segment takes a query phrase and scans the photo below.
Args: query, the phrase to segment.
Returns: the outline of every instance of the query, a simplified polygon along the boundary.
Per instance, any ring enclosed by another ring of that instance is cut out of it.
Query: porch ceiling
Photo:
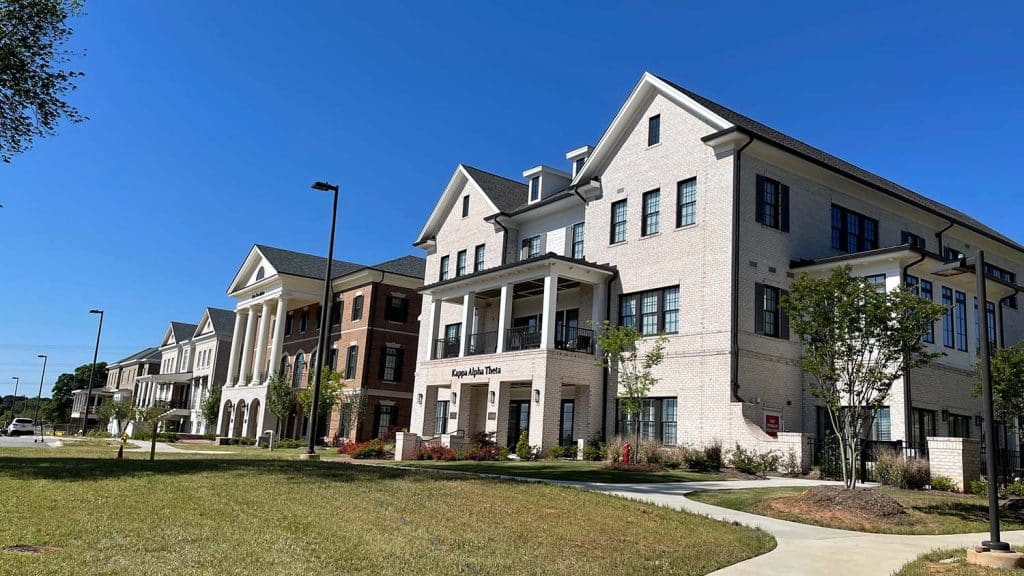
[[[523,298],[543,295],[544,285],[543,278],[538,278],[517,283],[513,285],[513,297],[518,298]],[[499,300],[501,292],[499,288],[494,288],[476,293],[477,300]],[[558,291],[564,291],[574,289],[579,287],[581,283],[578,281],[566,278],[559,278],[558,285]]]

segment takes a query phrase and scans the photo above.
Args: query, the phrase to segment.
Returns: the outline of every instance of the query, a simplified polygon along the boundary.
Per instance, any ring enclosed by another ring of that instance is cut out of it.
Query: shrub
[[[722,461],[723,450],[721,441],[715,439],[704,448],[703,455],[705,469],[709,471],[721,471],[723,459]]]
[[[1016,481],[1006,485],[1004,489],[1004,493],[1006,497],[1018,497],[1016,498],[1024,497],[1024,484],[1019,481]]]
[[[775,451],[767,451],[759,454],[756,450],[747,450],[737,443],[735,449],[730,452],[730,460],[733,467],[738,471],[746,474],[757,475],[763,475],[767,472],[774,471],[778,469],[781,458]]]
[[[988,494],[988,484],[986,479],[982,478],[980,479],[972,480],[969,484],[969,489],[970,493],[981,496],[984,496]]]
[[[794,448],[790,447],[781,468],[781,471],[788,476],[797,476],[801,474],[802,468],[797,456]]]
[[[936,476],[931,478],[931,488],[936,491],[955,492],[957,491],[957,487],[953,479],[943,476]]]
[[[875,452],[874,475],[879,483],[903,489],[921,490],[931,481],[929,466],[927,460],[916,458],[907,458],[899,451],[892,449],[882,449]]]
[[[583,448],[583,459],[589,461],[600,461],[605,459],[605,449],[603,444],[596,441],[591,441]]]
[[[377,439],[359,443],[344,442],[338,449],[338,453],[350,455],[353,459],[362,459],[383,458],[388,455],[387,447],[383,441]]]
[[[633,463],[646,464],[661,464],[664,458],[661,444],[655,440],[647,439],[641,439],[637,446],[633,446],[631,452],[631,459]]]
[[[609,439],[605,445],[604,454],[604,460],[607,462],[612,463],[621,461],[622,457],[623,447],[627,440],[619,436],[616,436]]]
[[[160,442],[174,443],[179,440],[178,434],[173,432],[158,432],[155,439]],[[150,431],[146,430],[137,430],[132,434],[133,439],[143,441],[152,441],[152,435]],[[235,440],[246,440],[243,438],[239,439],[232,439]]]
[[[448,461],[456,459],[456,452],[450,448],[442,446],[421,445],[414,448],[412,455],[413,460],[433,460]]]
[[[292,449],[301,448],[307,446],[307,442],[297,439],[282,439],[280,440],[275,440],[274,445],[274,449]]]
[[[507,447],[501,446],[503,447],[498,448],[498,459],[503,461],[509,459],[509,451]]]
[[[520,435],[515,450],[517,457],[521,460],[533,460],[535,455],[533,448],[529,445],[528,432],[524,431]]]
[[[558,459],[562,457],[562,448],[559,446],[551,446],[543,452],[543,459]]]

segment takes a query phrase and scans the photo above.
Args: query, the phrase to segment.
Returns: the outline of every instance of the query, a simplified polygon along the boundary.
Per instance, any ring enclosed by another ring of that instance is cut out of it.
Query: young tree
[[[626,326],[616,326],[606,321],[600,325],[597,337],[598,344],[604,356],[602,366],[617,377],[620,410],[635,423],[635,444],[639,446],[640,436],[640,426],[639,417],[642,411],[643,399],[647,397],[657,380],[652,370],[663,362],[664,356],[664,349],[667,339],[662,334],[649,343],[641,343],[642,336],[636,329]]]
[[[325,365],[322,370],[319,400],[317,407],[318,424],[330,416],[344,395],[342,382],[343,376],[341,372],[335,372]],[[312,385],[301,390],[298,395],[298,404],[307,415],[312,413]],[[318,430],[322,430],[318,425]]]
[[[54,134],[62,118],[76,124],[87,119],[65,100],[67,94],[75,89],[75,79],[84,74],[67,69],[71,53],[63,47],[73,32],[67,20],[81,14],[81,0],[6,0],[0,3],[0,162],[9,163],[14,155],[28,150],[35,139]]]
[[[990,368],[992,387],[993,408],[995,418],[1004,422],[1009,427],[1015,427],[1017,418],[1024,414],[1024,340],[1011,347],[999,349],[993,349]],[[976,397],[982,397],[982,384],[980,380],[980,364],[976,364],[976,370],[979,380],[972,389],[972,395]]]
[[[287,420],[288,417],[296,407],[296,393],[283,374],[279,374],[272,377],[269,381],[266,402],[267,408],[277,417],[278,427],[278,433],[283,435],[284,431],[281,428]]]
[[[904,289],[889,291],[880,290],[863,278],[852,275],[851,267],[836,268],[828,278],[818,279],[804,274],[791,285],[789,294],[782,299],[781,308],[788,316],[791,329],[798,335],[803,346],[800,363],[803,371],[811,377],[810,392],[825,406],[839,442],[841,466],[845,487],[855,488],[859,442],[876,410],[884,406],[893,383],[911,369],[926,364],[942,354],[929,352],[922,340],[928,330],[942,315],[945,308]]]
[[[346,423],[350,430],[357,429],[365,416],[368,408],[368,401],[366,393],[362,389],[359,389],[348,392],[342,391],[337,405],[339,416],[339,429],[344,429]]]
[[[217,421],[219,414],[222,392],[220,387],[215,387],[209,391],[200,404],[200,415],[206,424],[211,425],[215,425]]]
[[[109,400],[101,404],[96,410],[96,416],[101,423],[106,424],[112,421],[117,422],[118,431],[116,435],[120,437],[134,415],[134,407],[131,401],[121,399],[119,400]]]
[[[163,402],[158,402],[156,405],[136,410],[135,416],[135,420],[149,427],[149,431],[151,435],[151,441],[150,460],[155,460],[155,450],[158,432],[158,427],[161,420],[167,409]]]

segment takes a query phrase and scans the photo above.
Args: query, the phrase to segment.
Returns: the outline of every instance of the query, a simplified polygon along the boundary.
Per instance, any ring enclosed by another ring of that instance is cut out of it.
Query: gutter
[[[909,371],[906,371],[903,376],[904,410],[905,430],[904,445],[907,444],[912,436],[912,389],[909,376]],[[922,253],[917,259],[909,263],[902,268],[902,282],[905,287],[908,273],[911,268],[923,262],[927,259],[926,253]],[[941,237],[942,231],[936,234],[940,239],[940,249],[941,247]]]
[[[739,388],[738,379],[738,362],[739,288],[739,256],[740,226],[740,198],[741,176],[741,154],[755,139],[748,134],[748,141],[735,151],[733,159],[733,192],[732,239],[732,275],[730,321],[731,342],[730,347],[730,397],[732,402],[743,402],[738,393]]]
[[[949,219],[948,224],[945,228],[938,231],[935,235],[938,240],[938,248],[937,253],[941,255],[943,254],[943,234],[955,226],[955,222]]]

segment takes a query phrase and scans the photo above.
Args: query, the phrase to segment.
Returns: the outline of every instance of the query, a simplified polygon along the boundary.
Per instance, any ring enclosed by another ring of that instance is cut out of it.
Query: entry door
[[[529,411],[530,407],[529,400],[512,400],[509,405],[508,432],[508,437],[507,441],[509,449],[513,451],[520,436],[524,432],[528,432],[529,422]]]
[[[559,445],[564,446],[568,446],[574,444],[574,426],[575,404],[574,399],[563,399],[561,406],[561,416],[559,434]]]
[[[461,344],[461,322],[454,324],[450,324],[445,326],[445,336],[443,354],[443,358],[458,357]]]
[[[567,348],[566,344],[569,344],[568,348],[572,349],[576,348],[575,344],[578,333],[579,321],[579,309],[569,309],[556,312],[556,332],[555,339],[559,348]]]

